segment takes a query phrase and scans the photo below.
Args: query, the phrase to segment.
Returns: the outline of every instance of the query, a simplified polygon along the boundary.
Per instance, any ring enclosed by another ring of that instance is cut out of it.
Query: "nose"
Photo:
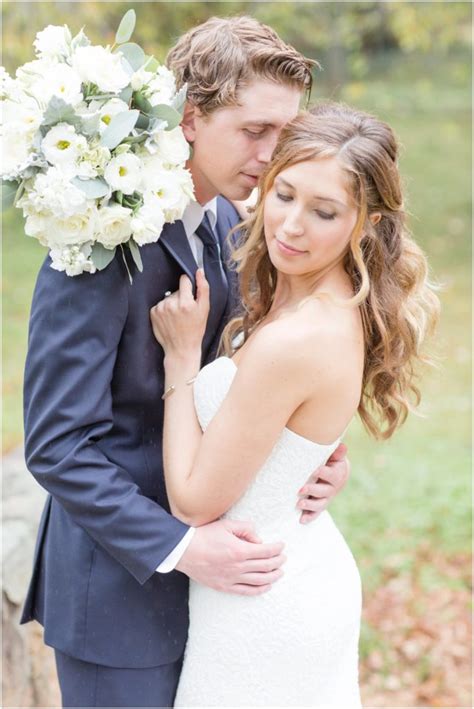
[[[261,163],[268,164],[270,161],[277,142],[278,135],[271,133],[259,142],[258,147],[257,160]]]
[[[302,236],[304,233],[304,226],[301,211],[296,203],[288,211],[282,226],[284,235],[294,237]]]

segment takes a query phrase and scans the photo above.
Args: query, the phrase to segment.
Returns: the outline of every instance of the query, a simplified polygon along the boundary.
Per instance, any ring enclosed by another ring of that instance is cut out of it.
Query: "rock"
[[[37,530],[46,494],[26,469],[22,449],[17,449],[3,459],[3,499],[2,602],[3,662],[2,693],[3,707],[59,707],[61,703],[55,668],[53,650],[44,645],[42,627],[35,622],[20,626],[19,620],[31,573]]]

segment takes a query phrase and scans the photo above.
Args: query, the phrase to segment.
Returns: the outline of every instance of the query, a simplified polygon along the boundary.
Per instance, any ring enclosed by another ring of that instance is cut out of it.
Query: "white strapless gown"
[[[299,513],[295,508],[297,492],[314,470],[329,457],[338,444],[319,445],[285,428],[269,457],[246,492],[225,516],[233,519],[253,521],[260,537],[265,541],[284,541],[287,558],[283,576],[268,593],[255,597],[246,597],[218,592],[193,582],[190,586],[190,627],[183,667],[175,702],[177,707],[252,707],[257,706],[346,707],[361,707],[358,683],[358,645],[361,609],[361,588],[358,570],[350,550],[328,512],[323,512],[317,520],[305,526],[298,523]],[[196,410],[203,430],[207,427],[227,393],[236,371],[236,365],[228,357],[222,357],[202,369],[194,385]]]

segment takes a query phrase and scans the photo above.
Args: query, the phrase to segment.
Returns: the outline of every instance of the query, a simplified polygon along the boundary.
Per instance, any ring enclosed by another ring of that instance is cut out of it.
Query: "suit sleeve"
[[[117,351],[128,313],[129,284],[121,261],[117,257],[104,271],[72,277],[51,269],[48,257],[39,274],[32,305],[24,387],[25,450],[27,466],[35,478],[88,534],[143,584],[180,541],[189,528],[170,515],[152,500],[142,495],[128,472],[107,458],[101,449],[101,440],[112,427],[112,380]]]

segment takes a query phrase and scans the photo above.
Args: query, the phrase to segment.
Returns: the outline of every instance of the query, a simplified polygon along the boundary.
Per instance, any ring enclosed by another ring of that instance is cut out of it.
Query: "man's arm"
[[[28,467],[36,479],[64,508],[78,524],[141,583],[146,581],[186,533],[188,526],[174,518],[153,501],[143,495],[127,471],[107,458],[101,448],[101,440],[112,427],[112,377],[119,343],[128,313],[128,280],[118,257],[103,271],[71,278],[50,268],[48,258],[39,275],[33,302],[25,376],[25,450]]]

